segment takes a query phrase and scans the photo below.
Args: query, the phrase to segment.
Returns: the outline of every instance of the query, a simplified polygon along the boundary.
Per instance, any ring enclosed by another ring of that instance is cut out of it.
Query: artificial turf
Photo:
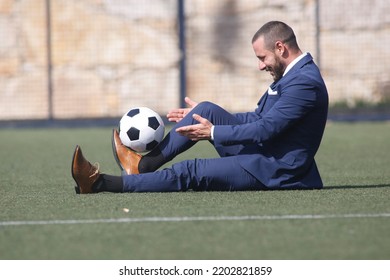
[[[74,184],[70,172],[71,157],[76,144],[81,145],[84,155],[92,162],[99,162],[102,172],[117,175],[121,174],[112,156],[110,139],[112,128],[60,128],[0,129],[0,136],[0,185],[0,259],[390,259],[390,253],[390,169],[390,122],[333,123],[329,121],[322,144],[316,158],[325,186],[324,190],[294,191],[147,193],[76,195],[73,188]],[[159,218],[186,217],[245,217],[250,216],[271,217],[267,219],[153,221],[98,223],[100,219]],[[212,157],[217,155],[208,142],[202,142],[174,160],[198,157]],[[11,225],[6,223],[13,221],[43,221],[47,224],[33,224]],[[54,221],[75,221],[80,223],[50,223]]]

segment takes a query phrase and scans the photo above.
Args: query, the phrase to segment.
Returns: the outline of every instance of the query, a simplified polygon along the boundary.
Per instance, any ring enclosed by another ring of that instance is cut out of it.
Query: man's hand
[[[176,129],[176,132],[183,136],[187,137],[193,141],[206,140],[211,140],[211,129],[213,125],[211,122],[197,114],[193,114],[193,118],[200,123],[198,124],[180,127]]]
[[[168,112],[167,117],[169,121],[174,122],[178,122],[184,118],[193,108],[197,106],[198,103],[192,100],[188,97],[185,97],[185,101],[189,106],[189,108],[185,108],[173,109],[172,110]]]

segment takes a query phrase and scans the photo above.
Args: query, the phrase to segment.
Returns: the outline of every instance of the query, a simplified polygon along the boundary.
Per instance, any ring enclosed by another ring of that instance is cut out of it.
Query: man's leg
[[[240,166],[238,159],[241,156],[235,156],[210,159],[198,159],[183,161],[175,164],[170,168],[155,172],[140,174],[120,176],[113,176],[100,173],[98,166],[94,166],[87,160],[84,157],[79,146],[77,146],[74,153],[72,161],[72,175],[77,185],[76,190],[77,193],[93,193],[106,191],[111,192],[163,192],[184,191],[191,189],[198,191],[210,191],[214,190],[225,191],[252,190],[258,190],[263,188],[262,184]]]
[[[198,191],[232,191],[255,190],[263,189],[264,187],[258,180],[241,167],[236,156],[211,159],[200,159],[188,160],[173,164],[171,168],[144,174],[132,175],[123,176],[124,192],[167,192],[184,191],[191,189]]]
[[[197,121],[193,119],[192,115],[197,114],[208,120],[215,125],[231,125],[240,124],[240,122],[231,114],[217,105],[210,102],[201,102],[186,116],[178,123],[177,123],[158,146],[152,151],[142,158],[139,164],[139,173],[145,173],[155,171],[164,164],[172,159],[179,154],[185,151],[197,143],[187,138],[176,133],[175,129],[179,127],[195,124]],[[240,145],[216,148],[218,152],[221,156],[236,155],[244,147]]]

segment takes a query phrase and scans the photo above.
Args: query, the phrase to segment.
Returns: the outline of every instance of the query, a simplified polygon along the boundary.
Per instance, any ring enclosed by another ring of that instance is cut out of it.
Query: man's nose
[[[258,67],[260,71],[262,71],[266,69],[266,65],[263,63],[265,62],[259,61]]]

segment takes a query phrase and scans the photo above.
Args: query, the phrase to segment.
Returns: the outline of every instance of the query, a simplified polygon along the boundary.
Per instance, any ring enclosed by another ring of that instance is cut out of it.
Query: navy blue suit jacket
[[[253,112],[234,114],[243,123],[239,125],[217,125],[214,129],[214,144],[223,146],[239,144],[252,144],[256,145],[256,151],[245,152],[245,148],[239,157],[239,161],[242,167],[254,176],[267,187],[272,188],[321,188],[323,184],[315,162],[314,157],[319,147],[325,127],[328,109],[328,95],[326,87],[319,70],[315,64],[311,55],[307,54],[296,64],[278,81],[272,84],[269,89],[260,99],[257,109]]]

